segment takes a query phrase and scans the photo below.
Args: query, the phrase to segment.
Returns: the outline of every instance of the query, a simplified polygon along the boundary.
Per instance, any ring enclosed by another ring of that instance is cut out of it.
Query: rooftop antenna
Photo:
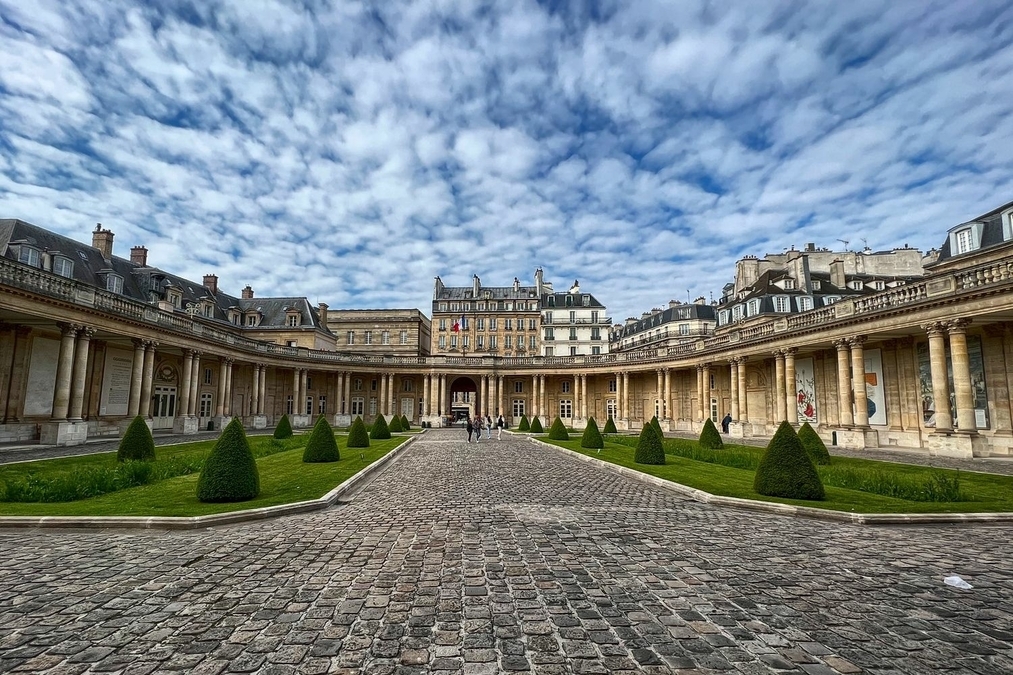
[[[849,250],[848,249],[849,240],[839,239],[836,240],[839,241],[843,243],[845,252]]]
[[[862,237],[861,240],[863,243],[863,250],[869,250],[869,248],[867,244],[867,239],[864,237]]]
[[[687,290],[687,304],[691,304],[690,294],[690,290],[688,288]]]

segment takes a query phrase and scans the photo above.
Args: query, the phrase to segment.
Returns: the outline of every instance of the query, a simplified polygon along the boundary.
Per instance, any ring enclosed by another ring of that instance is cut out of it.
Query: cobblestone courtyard
[[[855,673],[1013,672],[1013,570],[1010,527],[960,526],[873,528],[754,514],[698,504],[514,438],[467,445],[462,431],[431,431],[351,503],[313,514],[194,532],[120,531],[0,531],[0,671],[63,673],[101,672],[442,673],[770,672]],[[958,573],[975,586],[971,591],[950,588],[941,579]]]

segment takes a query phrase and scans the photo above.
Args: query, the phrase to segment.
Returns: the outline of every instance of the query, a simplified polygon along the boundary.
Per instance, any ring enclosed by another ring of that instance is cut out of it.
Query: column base
[[[736,422],[734,421],[729,424],[729,429],[728,436],[732,438],[745,438],[753,435],[752,425],[748,422]]]
[[[188,416],[184,417],[178,416],[173,419],[173,433],[187,435],[196,434],[199,430],[199,418],[194,416]]]
[[[838,429],[831,431],[831,444],[840,447],[848,449],[864,449],[868,447],[866,443],[866,430],[858,429]]]
[[[40,425],[40,445],[71,446],[84,444],[87,439],[88,423],[84,421],[61,421],[57,422],[44,423]]]
[[[987,444],[982,436],[976,433],[946,432],[936,432],[926,435],[926,446],[929,450],[929,455],[962,458],[986,457],[990,455]]]
[[[232,420],[232,416],[221,415],[223,416],[215,416],[212,420],[213,426],[213,430],[219,431],[225,428]]]
[[[118,435],[121,436],[126,432],[126,430],[132,422],[134,418],[128,417],[118,422],[117,425]],[[151,418],[147,418],[144,420],[149,429],[149,431],[153,429],[153,421]]]
[[[289,417],[291,427],[294,429],[299,428],[307,428],[311,426],[312,420],[312,416],[303,414],[294,414]]]
[[[266,429],[268,425],[267,419],[267,415],[255,415],[251,417],[251,425],[253,429]]]
[[[353,421],[351,415],[347,414],[335,414],[333,417],[333,426],[337,427],[344,428],[350,427]]]

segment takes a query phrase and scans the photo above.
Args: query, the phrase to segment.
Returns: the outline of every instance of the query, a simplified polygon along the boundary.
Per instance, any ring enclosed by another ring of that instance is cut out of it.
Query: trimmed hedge
[[[117,462],[134,461],[155,461],[155,447],[151,432],[143,417],[138,415],[130,423],[120,441],[117,452]]]
[[[347,447],[352,448],[363,448],[370,447],[370,437],[361,416],[357,416],[350,428],[347,443]]]
[[[762,495],[805,500],[823,500],[825,496],[824,487],[813,463],[791,425],[785,421],[780,426],[768,445],[760,461],[754,477],[754,490]]]
[[[634,461],[639,464],[662,465],[666,464],[664,449],[661,439],[658,435],[652,424],[648,423],[643,427],[635,453]]]
[[[377,416],[377,417],[372,425],[369,436],[373,440],[383,440],[391,438],[390,430],[382,414]]]
[[[310,435],[303,453],[302,462],[307,463],[316,463],[335,462],[340,460],[339,451],[333,431],[324,416],[320,416]]]
[[[581,448],[600,449],[604,447],[604,441],[602,436],[593,417],[589,417],[587,424],[581,439]]]
[[[204,464],[197,482],[197,497],[202,502],[236,502],[249,500],[258,496],[260,489],[259,472],[242,424],[238,418],[234,418],[223,431]]]
[[[704,426],[700,434],[699,441],[700,447],[707,449],[722,449],[724,446],[723,441],[712,420],[708,417],[705,421]]]
[[[403,431],[400,418],[395,414],[392,418],[388,428],[391,433],[397,433]]]
[[[663,440],[664,438],[664,434],[660,426],[660,423],[657,416],[653,416],[650,423],[655,430],[659,438]]]
[[[289,438],[293,436],[293,431],[288,417],[286,413],[281,419],[276,426],[273,437],[280,440]]]
[[[607,420],[602,433],[607,434],[614,434],[618,433],[612,416],[608,416]]]
[[[554,440],[569,440],[569,433],[558,415],[550,427],[547,438]]]
[[[530,433],[543,433],[544,431],[541,423],[538,417],[534,417],[531,423],[530,428]]]
[[[822,439],[807,421],[802,425],[797,434],[799,439],[810,458],[817,465],[830,465],[831,459],[828,450]]]
[[[402,415],[400,419],[401,423],[402,431],[406,431],[410,430],[411,426],[410,422],[406,416]]]
[[[530,424],[526,414],[521,416],[521,420],[518,426],[518,432],[526,432],[530,431]]]

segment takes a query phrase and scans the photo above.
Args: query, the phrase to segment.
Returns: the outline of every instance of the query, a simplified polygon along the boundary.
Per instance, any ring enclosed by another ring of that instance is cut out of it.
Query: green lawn
[[[197,516],[270,506],[319,498],[408,439],[409,435],[395,435],[391,440],[371,441],[370,448],[346,448],[346,436],[336,435],[341,456],[340,462],[304,464],[301,460],[308,434],[286,440],[287,449],[257,459],[261,485],[260,495],[255,500],[226,504],[205,504],[196,500],[197,473],[71,502],[45,503],[0,503],[0,515],[179,516]],[[39,476],[69,473],[84,467],[111,466],[116,464],[116,453],[103,453],[93,455],[14,464],[0,466],[0,479],[31,474]],[[156,456],[160,460],[176,455],[207,455],[216,441],[204,441],[157,448]],[[262,436],[249,438],[255,456],[269,451],[271,438]]]
[[[959,476],[960,488],[971,500],[958,502],[925,502],[894,498],[857,490],[826,486],[826,500],[818,502],[767,497],[753,491],[753,471],[666,454],[666,464],[661,466],[636,464],[633,460],[635,450],[629,446],[607,441],[601,452],[580,448],[580,439],[567,441],[540,440],[592,457],[717,495],[859,513],[932,513],[1013,512],[1013,477],[999,475],[945,470],[913,465],[839,457],[833,457],[833,466],[877,470],[911,478],[926,479],[935,471]],[[747,446],[726,446],[728,450],[762,453],[764,449]]]

